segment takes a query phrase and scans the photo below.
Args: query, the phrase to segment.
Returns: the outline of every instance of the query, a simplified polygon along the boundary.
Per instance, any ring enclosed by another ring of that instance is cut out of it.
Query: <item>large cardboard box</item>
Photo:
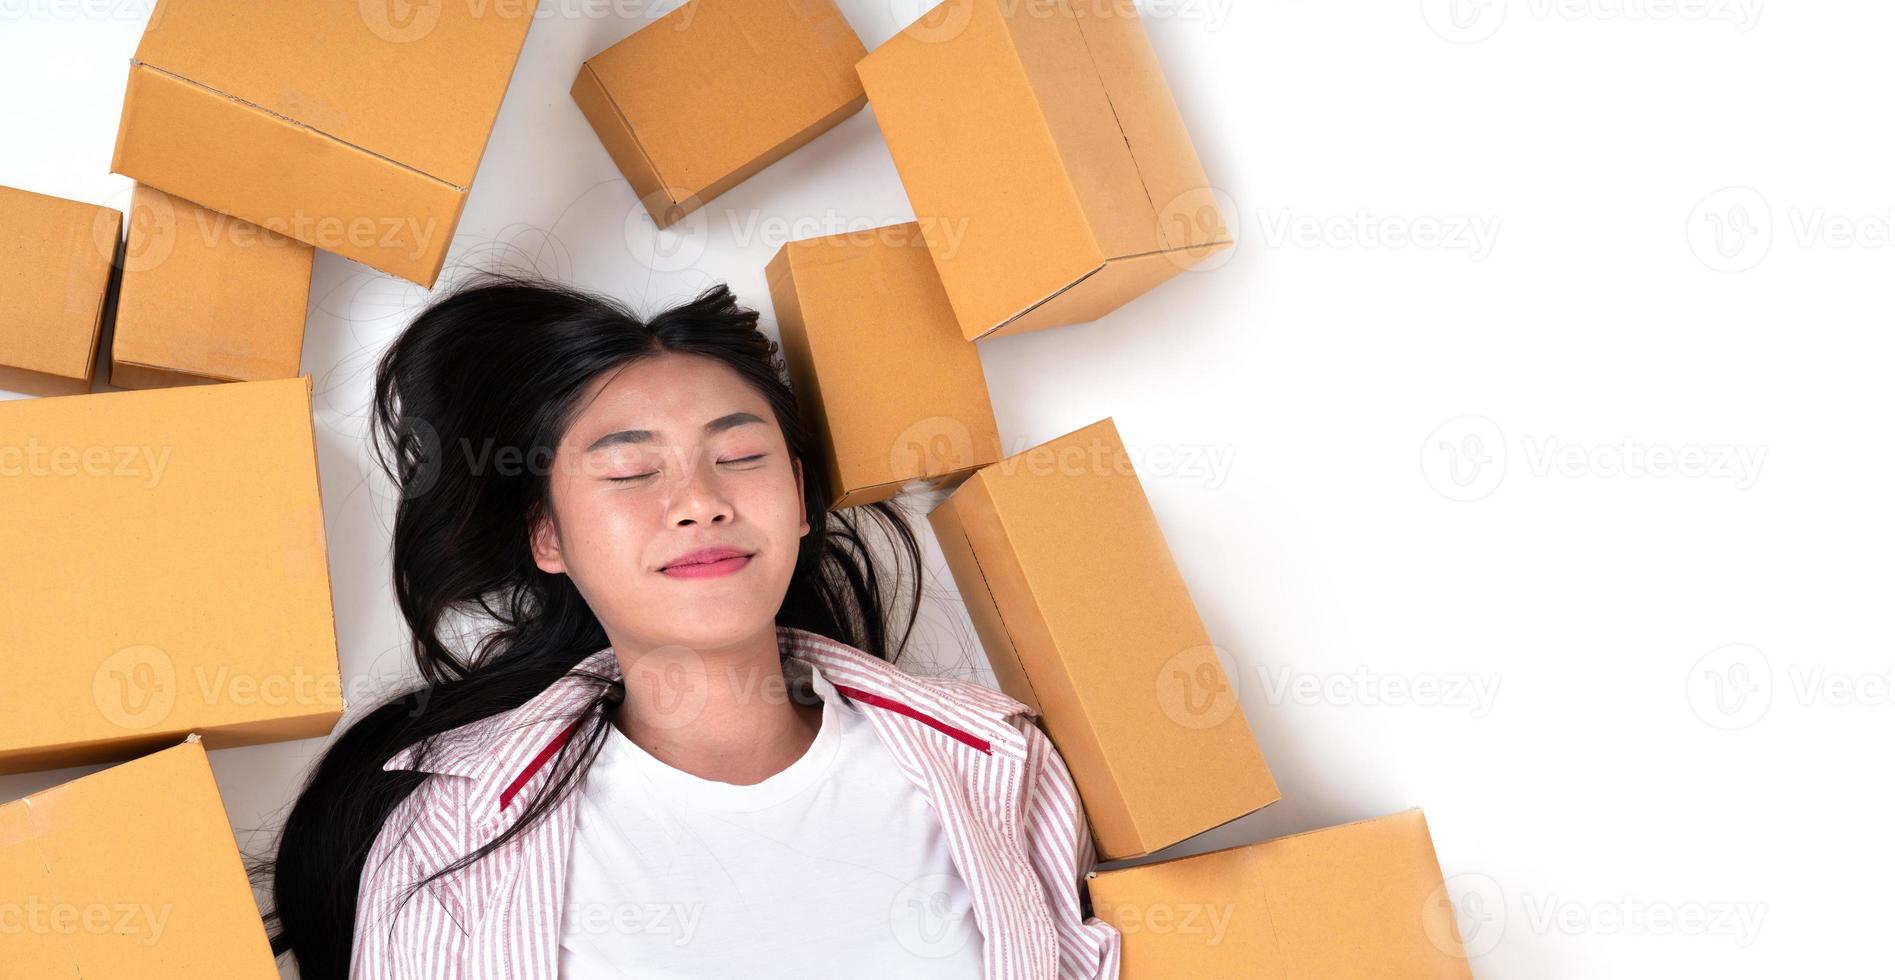
[[[1096,0],[1087,4],[1009,0],[946,0],[863,59],[857,67],[915,214],[921,221],[966,338],[973,339],[1094,320],[1233,243],[1132,0]],[[965,222],[965,240],[951,242],[948,222]]]
[[[962,338],[916,224],[910,223],[786,243],[768,265],[767,274],[785,357],[802,411],[821,440],[830,472],[829,507],[855,506],[888,499],[910,481],[924,481],[937,488],[952,488],[978,467],[1000,460],[1000,441],[978,350]]]
[[[183,743],[0,806],[0,978],[42,980],[49,978],[137,978],[141,980],[274,980],[279,974],[203,745],[193,735]]]
[[[570,93],[659,228],[667,227],[852,115],[867,102],[853,67],[865,49],[832,0],[692,0],[585,62]]]
[[[0,186],[0,389],[36,395],[62,395],[88,392],[120,235],[121,215],[117,210]]]
[[[0,709],[0,773],[124,759],[199,731],[210,748],[326,735],[343,709],[313,436],[309,377],[0,402]]]
[[[1412,811],[1192,856],[1090,873],[1087,885],[1094,913],[1120,931],[1122,980],[1169,980],[1180,977],[1255,980],[1467,980],[1472,977],[1423,813]]]
[[[1107,418],[978,470],[930,513],[930,521],[1003,691],[1033,707],[1075,778],[1100,857],[1109,860],[1146,855],[1277,801],[1279,791],[1250,729],[1216,648],[1211,643],[1112,420]]]
[[[295,377],[299,370],[314,249],[306,244],[140,184],[133,190],[112,346],[111,385],[132,388]]]
[[[156,7],[130,67],[112,171],[428,287],[439,274],[533,14],[532,3],[301,2],[233,5],[227,0],[167,0]]]

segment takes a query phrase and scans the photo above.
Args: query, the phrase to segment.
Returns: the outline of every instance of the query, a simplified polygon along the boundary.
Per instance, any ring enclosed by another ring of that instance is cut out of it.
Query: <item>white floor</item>
[[[1895,9],[1865,0],[1406,0],[1345,4],[1282,0],[1147,0],[1148,30],[1241,239],[1220,269],[1189,274],[1099,322],[983,343],[982,354],[1009,450],[1114,416],[1212,634],[1238,663],[1243,704],[1286,794],[1282,803],[1176,850],[1182,853],[1424,806],[1481,978],[1867,976],[1892,916],[1889,751],[1895,726],[1889,362],[1895,206],[1887,66]],[[450,267],[521,264],[657,309],[720,279],[767,312],[763,265],[782,240],[911,218],[871,112],[859,114],[659,242],[566,93],[579,62],[671,5],[548,0],[528,42],[465,215]],[[385,584],[389,491],[371,476],[362,441],[371,363],[426,293],[325,253],[317,258],[303,370],[314,376],[324,498],[343,660],[352,698],[401,670],[403,636]],[[107,173],[126,70],[150,0],[0,0],[0,183],[104,204],[127,199],[128,181]],[[239,830],[269,826],[322,744],[312,741],[213,753],[222,791]],[[985,671],[938,555],[927,652],[945,667]],[[920,12],[921,0],[841,0],[868,45]],[[71,770],[0,778],[2,800],[80,775]]]

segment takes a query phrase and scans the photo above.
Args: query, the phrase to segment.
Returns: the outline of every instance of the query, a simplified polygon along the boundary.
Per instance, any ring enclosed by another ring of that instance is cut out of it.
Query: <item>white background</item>
[[[1833,0],[1510,0],[1364,3],[1174,0],[1146,3],[1147,27],[1240,243],[1219,269],[1188,274],[1098,322],[981,343],[981,353],[1010,452],[1114,416],[1211,634],[1235,658],[1244,708],[1285,792],[1280,804],[1166,853],[1185,853],[1423,806],[1481,978],[1884,976],[1890,899],[1891,572],[1889,325],[1891,250],[1890,4]],[[784,240],[911,218],[871,110],[858,114],[660,241],[566,93],[581,61],[666,9],[547,2],[531,33],[458,233],[452,269],[522,264],[657,310],[721,279],[768,315],[763,265]],[[358,704],[400,672],[405,654],[385,564],[392,497],[369,468],[362,438],[373,361],[427,293],[329,254],[317,255],[303,367],[315,380],[321,475],[344,672]],[[108,172],[126,69],[149,8],[142,2],[0,0],[0,183],[122,207],[129,182]],[[212,760],[240,841],[279,816],[321,741],[216,751]],[[919,663],[980,663],[950,580],[940,573]],[[921,11],[922,0],[842,0],[849,19],[871,47]],[[0,779],[6,800],[82,774],[69,770]]]

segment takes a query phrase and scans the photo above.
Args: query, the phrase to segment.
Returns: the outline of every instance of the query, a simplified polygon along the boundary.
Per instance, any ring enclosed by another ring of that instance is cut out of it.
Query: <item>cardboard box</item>
[[[1087,5],[1008,0],[947,0],[861,60],[857,69],[968,340],[1096,319],[1233,243],[1132,0],[1101,0]]]
[[[532,17],[532,4],[273,3],[244,5],[240,17],[227,0],[167,0],[155,9],[130,68],[112,170],[143,183],[429,287],[439,274]]]
[[[660,229],[667,227],[852,115],[867,102],[853,67],[865,49],[832,0],[692,0],[583,63],[570,94]]]
[[[1178,977],[1260,980],[1469,980],[1471,974],[1422,811],[1411,811],[1193,856],[1089,873],[1088,889],[1094,913],[1120,931],[1122,980],[1167,980]]]
[[[1273,803],[1280,796],[1219,657],[1203,625],[1110,417],[976,471],[930,514],[931,524],[1003,691],[1040,711],[1040,721],[1071,770],[1102,860],[1143,856]]]
[[[138,978],[142,980],[275,980],[279,973],[204,749],[193,735],[186,742],[0,806],[0,975],[9,978]]]
[[[134,188],[113,334],[111,385],[132,388],[295,377],[299,371],[314,249],[306,244],[140,184]]]
[[[6,694],[0,716],[0,774],[129,758],[198,730],[211,748],[325,735],[343,710],[311,416],[311,380],[299,378],[0,402],[0,673]]]
[[[117,210],[0,186],[0,389],[36,395],[60,395],[88,392],[120,234],[121,214]]]
[[[953,488],[977,467],[998,461],[1002,451],[978,350],[962,338],[916,224],[911,223],[786,243],[766,269],[783,349],[801,409],[822,443],[830,474],[829,505],[832,509],[886,500],[911,480],[923,480],[938,488]]]

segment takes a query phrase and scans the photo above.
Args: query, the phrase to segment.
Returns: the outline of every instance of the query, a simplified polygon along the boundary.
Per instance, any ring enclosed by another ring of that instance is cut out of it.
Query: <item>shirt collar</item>
[[[526,784],[570,735],[581,710],[597,695],[599,682],[586,675],[619,678],[619,664],[609,646],[587,656],[545,690],[517,708],[452,729],[439,737],[428,759],[415,763],[415,745],[400,751],[382,767],[385,771],[410,770],[472,778],[474,798],[506,802]],[[788,656],[814,664],[843,696],[901,714],[970,745],[985,743],[985,750],[1017,760],[1026,758],[1026,741],[1009,718],[1023,711],[1033,716],[1032,708],[997,690],[972,681],[911,675],[867,652],[809,631],[778,625],[779,648]]]

